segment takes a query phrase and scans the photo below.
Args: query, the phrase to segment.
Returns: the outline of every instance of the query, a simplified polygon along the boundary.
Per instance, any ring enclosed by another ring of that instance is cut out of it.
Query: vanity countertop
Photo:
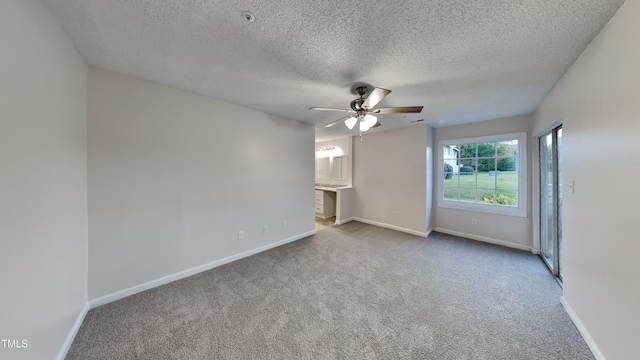
[[[348,189],[352,188],[352,186],[332,185],[331,185],[320,184],[315,186],[315,189],[318,190],[328,191],[337,192],[337,190]]]

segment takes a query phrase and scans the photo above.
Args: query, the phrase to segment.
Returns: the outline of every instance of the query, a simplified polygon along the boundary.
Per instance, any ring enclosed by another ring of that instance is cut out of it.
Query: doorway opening
[[[327,219],[320,217],[316,216],[315,219],[315,229],[316,231],[324,229],[335,225],[336,217],[334,216],[326,218]]]

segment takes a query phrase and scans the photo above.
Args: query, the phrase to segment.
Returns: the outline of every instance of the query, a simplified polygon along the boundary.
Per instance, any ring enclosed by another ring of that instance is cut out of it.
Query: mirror
[[[346,156],[342,156],[338,157],[334,157],[333,160],[333,174],[332,178],[337,179],[347,179],[348,175],[347,170],[348,163],[347,162]]]
[[[339,179],[341,179],[341,158],[339,157],[334,157],[333,160],[333,174],[332,178]]]
[[[330,160],[327,156],[327,158],[318,158],[317,162],[318,168],[318,176],[316,176],[320,179],[330,179]]]

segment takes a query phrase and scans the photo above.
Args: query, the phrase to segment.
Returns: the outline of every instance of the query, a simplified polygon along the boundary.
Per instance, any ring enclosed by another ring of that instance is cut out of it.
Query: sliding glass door
[[[546,264],[548,265],[553,274],[562,278],[562,268],[561,264],[562,254],[562,195],[561,172],[562,168],[561,157],[562,129],[561,126],[540,137],[539,145],[540,147],[540,235],[541,255]]]

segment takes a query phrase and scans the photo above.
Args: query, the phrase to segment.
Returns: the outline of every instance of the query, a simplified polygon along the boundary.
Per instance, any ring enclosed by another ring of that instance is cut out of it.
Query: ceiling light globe
[[[345,125],[350,129],[353,129],[357,121],[356,117],[353,116],[349,118],[345,121]]]
[[[377,117],[367,114],[364,118],[364,122],[367,126],[367,129],[372,127],[373,126],[377,123]]]

